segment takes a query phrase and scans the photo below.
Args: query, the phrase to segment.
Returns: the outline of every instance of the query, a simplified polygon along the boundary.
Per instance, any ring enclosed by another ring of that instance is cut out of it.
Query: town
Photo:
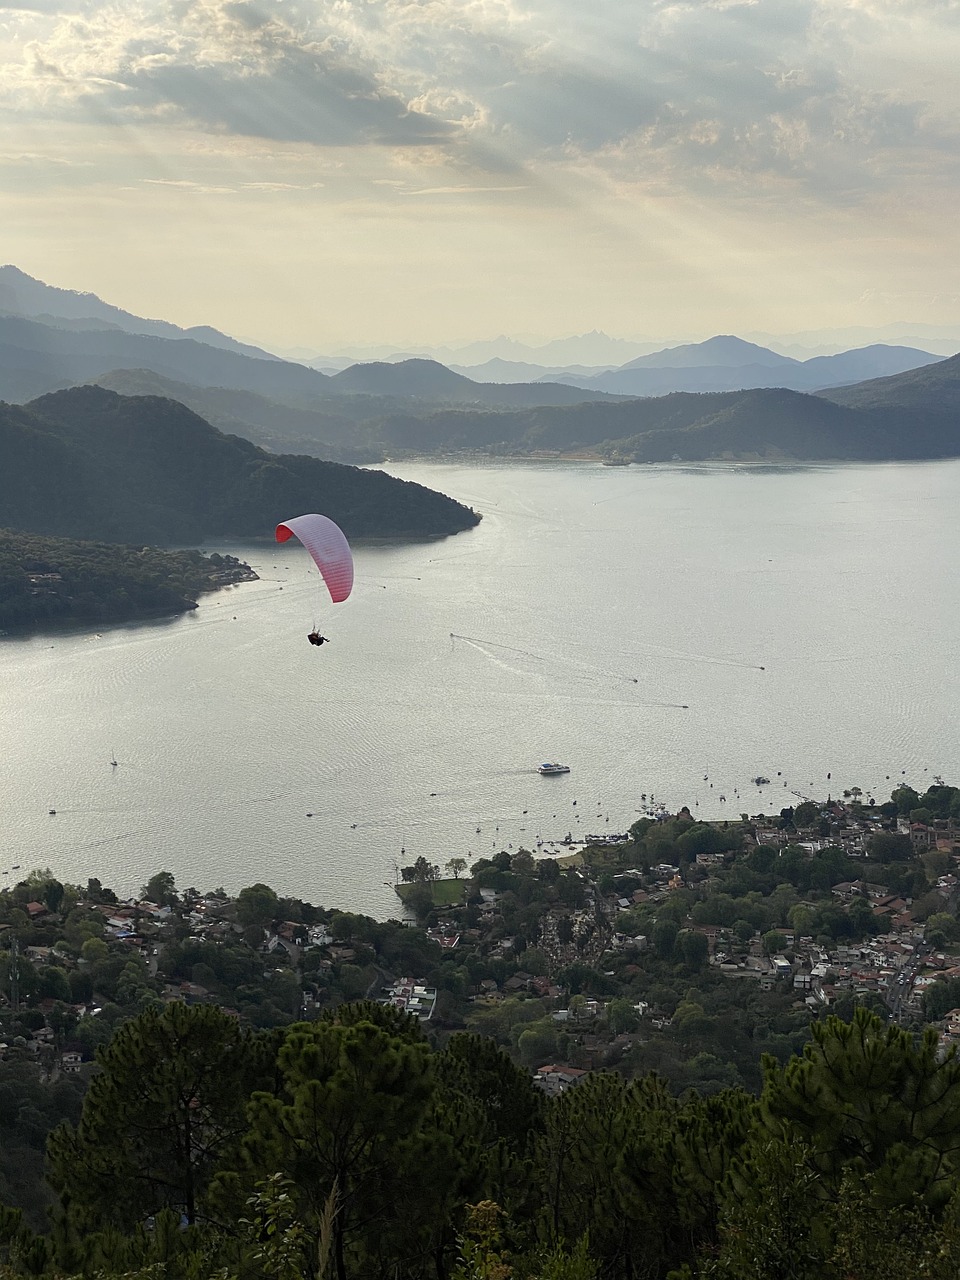
[[[960,791],[937,780],[923,796],[905,785],[880,805],[853,791],[828,802],[805,801],[774,815],[742,815],[739,821],[695,822],[687,811],[645,815],[624,835],[558,843],[559,853],[502,852],[472,865],[454,855],[442,870],[422,858],[401,872],[399,920],[382,922],[281,897],[262,883],[239,892],[178,890],[170,873],[155,874],[137,898],[123,902],[93,879],[84,888],[60,884],[49,872],[35,871],[0,895],[0,1018],[5,1058],[33,1058],[47,1072],[81,1073],[120,1021],[157,1002],[215,1003],[256,1027],[283,1025],[345,1001],[374,998],[415,1013],[437,1037],[463,1027],[490,1035],[542,1078],[577,1080],[588,1070],[613,1066],[630,1077],[654,1066],[678,1087],[757,1086],[756,1060],[763,1051],[784,1059],[801,1047],[810,1022],[829,1009],[848,1015],[858,1003],[909,1029],[934,1022],[945,1045],[960,1038],[960,933],[956,913],[960,884]]]
[[[682,1107],[720,1095],[749,1099],[769,1088],[818,1034],[833,1036],[853,1019],[882,1018],[907,1046],[923,1031],[947,1070],[960,1032],[960,930],[956,915],[960,877],[960,790],[938,780],[922,794],[903,784],[884,803],[853,793],[726,821],[694,821],[688,810],[647,812],[622,835],[558,841],[547,854],[505,850],[472,863],[454,853],[442,867],[421,857],[397,876],[398,918],[386,922],[281,896],[263,882],[230,892],[177,887],[172,873],[159,871],[128,901],[92,877],[84,887],[62,883],[47,870],[34,870],[0,893],[0,1102],[6,1128],[0,1170],[2,1202],[23,1215],[24,1229],[43,1231],[56,1201],[44,1175],[47,1144],[76,1125],[120,1041],[182,1011],[261,1037],[299,1024],[330,1027],[375,1009],[416,1029],[431,1052],[443,1055],[466,1041],[514,1059],[510,1067],[547,1106],[610,1087],[656,1089]]]

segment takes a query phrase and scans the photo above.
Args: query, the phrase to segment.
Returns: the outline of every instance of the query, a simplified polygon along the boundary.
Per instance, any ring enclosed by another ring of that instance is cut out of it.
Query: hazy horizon
[[[889,0],[803,0],[793,5],[599,0],[587,10],[570,0],[337,0],[150,0],[120,8],[89,0],[37,0],[32,6],[0,8],[0,197],[7,259],[38,279],[99,295],[136,314],[248,336],[273,348],[335,349],[348,344],[455,345],[498,333],[551,336],[587,331],[693,340],[720,333],[791,333],[915,321],[950,327],[960,322],[960,287],[955,278],[960,140],[955,84],[960,38],[955,6],[922,0],[906,8]]]

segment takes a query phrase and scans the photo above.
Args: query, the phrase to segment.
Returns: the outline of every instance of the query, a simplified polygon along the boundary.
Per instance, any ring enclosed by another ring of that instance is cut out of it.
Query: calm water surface
[[[0,869],[46,867],[71,882],[95,875],[122,892],[134,891],[157,869],[173,870],[179,885],[233,890],[262,879],[283,893],[380,917],[396,914],[395,866],[421,854],[436,862],[629,826],[647,797],[709,817],[778,810],[801,794],[825,795],[855,784],[883,799],[904,778],[922,790],[938,773],[955,785],[960,777],[960,585],[960,461],[929,464],[781,469],[720,467],[606,468],[590,463],[403,464],[388,470],[442,490],[484,512],[479,528],[440,542],[358,548],[356,592],[344,605],[325,605],[305,553],[291,546],[229,547],[256,567],[262,579],[210,596],[187,618],[102,632],[3,640],[0,644],[0,736],[5,764],[0,797]],[[554,758],[572,766],[569,776],[540,778],[535,765]],[[318,651],[304,638],[315,622],[333,641]]]

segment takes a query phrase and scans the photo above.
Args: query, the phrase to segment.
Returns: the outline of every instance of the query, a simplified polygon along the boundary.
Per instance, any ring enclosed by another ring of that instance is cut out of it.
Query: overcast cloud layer
[[[653,3],[648,0],[339,0],[323,4],[289,0],[162,0],[158,3],[0,4],[0,201],[9,261],[53,284],[94,290],[122,306],[186,323],[206,322],[273,343],[458,339],[498,332],[556,334],[598,327],[625,334],[708,336],[710,332],[912,320],[960,321],[957,256],[959,4],[954,0]]]

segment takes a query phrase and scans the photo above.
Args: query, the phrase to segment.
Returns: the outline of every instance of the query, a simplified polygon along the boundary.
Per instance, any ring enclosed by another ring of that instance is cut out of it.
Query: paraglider
[[[333,602],[338,603],[347,599],[353,586],[354,574],[352,554],[345,535],[335,522],[320,514],[311,513],[292,518],[277,525],[275,534],[277,543],[283,543],[296,536],[309,553],[316,564]],[[307,636],[310,645],[319,646],[330,641],[314,626]]]

